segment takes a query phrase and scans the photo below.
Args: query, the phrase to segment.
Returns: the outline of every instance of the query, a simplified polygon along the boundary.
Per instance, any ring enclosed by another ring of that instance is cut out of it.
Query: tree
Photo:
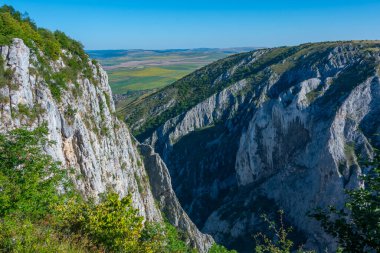
[[[121,198],[115,193],[111,192],[104,195],[98,205],[93,202],[72,199],[67,203],[57,206],[57,217],[56,224],[60,231],[68,236],[75,237],[80,241],[83,236],[88,239],[87,249],[93,247],[104,249],[108,252],[140,253],[189,253],[194,252],[182,239],[177,229],[173,226],[167,223],[147,222],[143,223],[143,217],[139,216],[138,210],[132,206],[132,199],[130,195]]]
[[[65,173],[60,168],[58,163],[53,161],[51,157],[43,153],[42,146],[48,144],[46,137],[47,131],[47,127],[43,126],[31,131],[23,129],[18,129],[11,131],[7,134],[0,134],[0,218],[6,215],[17,213],[20,215],[33,219],[38,219],[50,213],[51,206],[64,201],[64,197],[58,194],[57,188],[65,185],[68,191],[69,185],[65,184]]]
[[[132,197],[129,195],[120,199],[117,193],[111,192],[104,195],[100,203],[95,205],[91,200],[86,202],[76,199],[72,199],[67,203],[60,205],[56,207],[57,215],[56,223],[61,231],[68,235],[86,236],[95,246],[106,249],[109,252],[144,252],[139,241],[143,227],[143,218],[138,215],[138,210],[132,207]]]
[[[0,134],[0,252],[69,252],[74,249],[78,252],[82,252],[80,248],[73,245],[69,239],[61,240],[57,239],[57,234],[52,227],[48,225],[53,214],[53,206],[63,203],[71,196],[71,186],[66,176],[65,171],[60,168],[60,164],[56,162],[48,155],[43,152],[43,146],[50,144],[46,138],[47,130],[46,126],[41,126],[32,131],[21,129],[12,130],[6,134]],[[58,187],[62,192],[58,191]]]
[[[269,219],[267,215],[263,214],[262,219],[268,224],[269,230],[275,234],[273,240],[266,235],[262,233],[257,233],[254,237],[256,242],[255,253],[287,253],[294,252],[294,242],[289,239],[289,234],[293,231],[293,227],[286,227],[283,219],[284,215],[284,210],[278,210],[279,218],[279,222],[277,223]],[[299,253],[311,253],[314,251],[304,251],[301,246],[296,252]]]
[[[217,244],[213,244],[208,253],[237,253],[237,251],[233,250],[231,250],[231,251],[222,246]]]
[[[331,206],[326,210],[318,209],[309,215],[319,221],[326,232],[337,238],[339,244],[343,252],[380,252],[380,154],[377,150],[374,160],[363,164],[371,169],[368,174],[362,177],[364,184],[363,188],[346,191],[348,198],[344,209],[338,209]]]
[[[142,234],[141,241],[149,246],[152,252],[167,253],[186,253],[199,252],[189,246],[191,245],[187,245],[183,237],[183,234],[176,228],[168,222],[161,223],[153,222],[146,222],[143,229]]]

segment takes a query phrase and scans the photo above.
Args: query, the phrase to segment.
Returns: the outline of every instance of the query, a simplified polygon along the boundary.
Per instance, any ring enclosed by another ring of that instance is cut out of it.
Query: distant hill
[[[184,49],[171,49],[155,50],[133,49],[103,50],[85,50],[92,58],[103,59],[126,56],[131,54],[133,55],[139,53],[159,54],[168,53],[181,53],[204,52],[220,52],[228,54],[238,53],[252,51],[257,49],[260,47],[236,47],[232,48],[206,48]]]

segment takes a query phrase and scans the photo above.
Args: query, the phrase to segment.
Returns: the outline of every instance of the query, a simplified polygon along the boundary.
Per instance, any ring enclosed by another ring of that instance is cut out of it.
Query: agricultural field
[[[97,59],[102,65],[109,75],[109,82],[113,92],[117,107],[120,108],[125,106],[134,100],[142,96],[145,96],[163,87],[172,83],[197,69],[202,67],[212,62],[233,54],[254,50],[256,48],[230,48],[228,49],[188,49],[156,50],[92,50],[87,52],[91,57]]]

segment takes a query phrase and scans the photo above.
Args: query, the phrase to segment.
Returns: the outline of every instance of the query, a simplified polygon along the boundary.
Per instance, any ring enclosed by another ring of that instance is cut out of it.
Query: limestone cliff
[[[222,89],[214,94],[210,88],[210,96],[166,121],[152,132],[145,142],[152,145],[163,158],[168,167],[175,192],[188,214],[203,231],[212,234],[215,240],[244,252],[252,249],[252,234],[264,228],[259,216],[264,212],[270,213],[284,208],[288,221],[297,229],[299,241],[320,252],[335,248],[335,242],[322,231],[318,224],[306,215],[308,211],[329,205],[342,206],[345,196],[343,190],[360,186],[359,176],[364,173],[358,157],[371,158],[374,147],[380,147],[380,81],[379,77],[380,55],[380,43],[373,41],[356,41],[352,42],[333,42],[269,49],[243,54],[230,59],[232,63],[222,71],[213,65],[200,70],[189,78],[195,83],[209,80],[209,87],[214,87],[222,83]],[[174,106],[159,107],[159,99],[161,94],[166,105],[165,94],[183,84],[184,80],[154,95],[156,99],[152,107],[143,109],[149,114],[160,109],[163,116],[167,110],[177,111]],[[149,96],[143,106],[152,106]]]
[[[48,64],[52,70],[52,76],[70,68],[61,57],[57,60],[44,63],[39,60],[44,56],[42,51],[29,49],[21,39],[14,39],[10,46],[0,46],[0,54],[7,74],[7,83],[0,86],[0,131],[4,132],[15,128],[24,127],[31,129],[46,123],[49,130],[49,140],[54,141],[54,145],[46,146],[45,151],[56,160],[61,162],[64,168],[74,170],[70,175],[76,187],[87,197],[97,197],[101,193],[111,189],[115,191],[121,196],[132,194],[134,204],[148,221],[161,221],[163,216],[155,198],[157,192],[163,189],[172,191],[170,183],[166,184],[155,183],[156,178],[148,177],[147,170],[153,173],[162,173],[154,171],[163,165],[158,158],[145,166],[143,157],[137,149],[138,144],[130,134],[126,126],[115,117],[115,110],[111,92],[106,74],[98,64],[89,60],[83,63],[88,66],[91,71],[90,76],[79,74],[75,82],[60,83],[59,97],[52,89],[51,85],[59,85],[60,78],[55,83],[49,84],[41,71],[41,64]],[[175,205],[175,211],[172,215],[173,224],[186,231],[191,244],[202,252],[206,252],[214,240],[200,232],[186,215],[172,192],[172,196],[165,201],[166,205]],[[160,174],[158,180],[171,181],[167,174]],[[64,50],[63,54],[69,59],[76,57]]]

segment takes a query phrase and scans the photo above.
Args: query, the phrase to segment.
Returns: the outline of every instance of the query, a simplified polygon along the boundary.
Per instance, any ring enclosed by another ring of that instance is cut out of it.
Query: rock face
[[[140,214],[150,221],[162,221],[162,212],[155,204],[155,196],[160,196],[160,191],[171,191],[171,195],[164,200],[164,213],[167,206],[174,206],[176,211],[172,215],[173,224],[188,232],[189,242],[202,252],[206,252],[214,240],[200,232],[183,211],[171,188],[169,175],[165,171],[165,166],[158,156],[152,161],[149,153],[147,157],[150,162],[144,166],[144,157],[140,155],[137,148],[138,144],[130,134],[125,125],[114,116],[115,110],[107,76],[100,66],[89,61],[93,76],[90,80],[82,76],[78,76],[77,84],[66,83],[58,101],[53,95],[46,81],[38,71],[39,63],[36,56],[42,52],[33,52],[19,39],[14,39],[12,45],[0,47],[0,53],[4,60],[4,67],[12,72],[8,85],[0,86],[0,112],[1,116],[0,131],[4,132],[15,128],[24,127],[31,129],[45,123],[49,130],[48,138],[55,143],[44,150],[66,168],[73,168],[72,178],[77,188],[87,197],[97,197],[101,193],[109,189],[116,191],[121,196],[131,193],[134,205],[140,210]],[[57,74],[66,64],[60,59],[49,63]],[[147,170],[153,175],[157,175],[157,183],[152,176],[148,179]]]
[[[152,136],[147,142],[157,147],[164,147],[160,151],[165,159],[167,155],[171,151],[173,144],[179,139],[188,134],[196,129],[200,129],[214,124],[220,120],[230,117],[237,109],[243,98],[237,99],[237,94],[245,88],[247,84],[246,80],[242,80],[218,93],[212,96],[183,114],[169,120],[162,126],[155,131]]]
[[[157,200],[160,208],[166,215],[166,217],[170,222],[172,224],[186,232],[187,235],[190,235],[194,238],[202,238],[202,240],[197,241],[191,238],[187,238],[202,252],[207,252],[210,245],[212,245],[214,241],[210,235],[203,235],[196,226],[190,219],[186,213],[182,208],[173,189],[172,188],[170,175],[165,164],[159,155],[155,152],[151,146],[143,144],[139,146],[141,152],[144,157],[144,162],[149,178],[154,198]]]
[[[263,229],[263,224],[259,217],[263,212],[272,213],[283,208],[288,222],[297,228],[297,239],[308,247],[319,252],[335,249],[335,241],[324,233],[318,223],[305,214],[315,208],[331,205],[341,207],[345,199],[344,190],[361,186],[359,176],[366,172],[360,165],[358,157],[371,158],[375,147],[380,148],[380,81],[379,77],[380,55],[380,42],[334,42],[332,43],[306,44],[298,47],[267,49],[245,54],[239,56],[240,61],[225,70],[210,81],[211,86],[223,80],[231,80],[230,85],[161,125],[144,141],[163,157],[171,176],[174,189],[183,207],[202,231],[211,234],[216,241],[249,253],[253,246],[251,235]],[[153,96],[160,97],[159,92]],[[149,108],[144,111],[155,111]]]

